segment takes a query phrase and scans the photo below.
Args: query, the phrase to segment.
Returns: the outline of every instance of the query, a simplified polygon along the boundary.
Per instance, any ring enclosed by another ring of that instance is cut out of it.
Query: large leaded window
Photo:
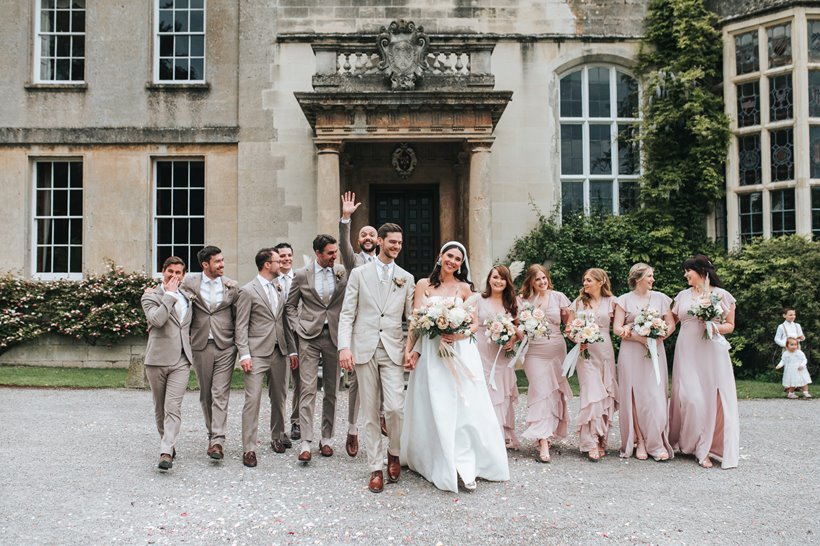
[[[811,187],[811,208],[812,235],[814,240],[820,240],[820,186]]]
[[[205,79],[205,0],[155,0],[157,9],[156,13],[155,54],[155,80],[159,82],[174,83],[202,83]]]
[[[85,55],[85,23],[86,17],[85,0],[37,0],[36,5],[34,53],[35,51],[34,81],[42,83],[75,83],[84,81]]]
[[[201,271],[200,266],[195,258],[197,253],[204,245],[205,236],[204,229],[205,196],[204,183],[204,162],[200,160],[157,160],[155,164],[154,245],[154,271],[159,274],[163,261],[172,254],[185,260],[190,271]]]
[[[32,254],[34,275],[41,278],[80,278],[82,274],[83,238],[83,165],[81,161],[54,160],[39,160],[34,163],[33,214],[33,245]]]
[[[560,81],[560,122],[562,215],[566,217],[575,213],[596,214],[621,214],[633,209],[637,203],[640,160],[636,136],[639,122],[639,89],[637,80],[620,69],[604,66],[586,66],[563,76]]]
[[[763,217],[762,192],[753,192],[755,193],[744,194],[739,197],[740,205],[740,234],[742,241],[748,242],[755,238],[763,235]]]

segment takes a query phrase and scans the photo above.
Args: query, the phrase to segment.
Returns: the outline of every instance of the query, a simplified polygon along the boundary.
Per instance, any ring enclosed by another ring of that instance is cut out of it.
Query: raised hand
[[[354,192],[349,191],[344,193],[341,197],[342,205],[342,218],[349,219],[352,215],[358,209],[362,202],[356,203],[355,201],[356,197]]]
[[[175,292],[179,289],[180,282],[179,278],[175,277],[171,277],[164,285],[165,292]]]

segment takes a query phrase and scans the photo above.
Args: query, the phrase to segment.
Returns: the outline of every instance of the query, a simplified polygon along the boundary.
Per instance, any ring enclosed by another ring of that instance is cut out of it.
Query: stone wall
[[[0,356],[0,365],[59,367],[88,368],[129,368],[134,360],[143,363],[147,341],[147,337],[139,336],[130,336],[121,342],[111,345],[90,345],[82,341],[64,336],[52,335],[44,335],[31,342],[13,347]]]

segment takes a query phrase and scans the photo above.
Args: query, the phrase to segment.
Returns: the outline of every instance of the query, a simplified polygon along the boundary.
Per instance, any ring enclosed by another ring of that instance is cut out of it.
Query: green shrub
[[[152,278],[140,273],[126,273],[111,264],[108,272],[102,275],[90,275],[79,281],[43,281],[23,280],[7,275],[0,279],[0,354],[12,346],[32,340],[45,333],[52,333],[69,336],[93,344],[109,344],[128,335],[145,333],[147,327],[140,303],[140,298],[146,288],[157,283]]]
[[[738,373],[742,377],[775,379],[781,374],[772,370],[780,358],[781,350],[773,343],[777,325],[783,321],[782,308],[786,306],[794,307],[807,340],[801,346],[809,361],[811,374],[816,377],[820,360],[820,344],[814,338],[820,331],[820,242],[811,242],[800,236],[795,235],[757,241],[743,246],[740,250],[716,261],[717,270],[725,288],[737,298],[736,330],[729,338],[733,346],[732,355],[736,365],[742,366]]]

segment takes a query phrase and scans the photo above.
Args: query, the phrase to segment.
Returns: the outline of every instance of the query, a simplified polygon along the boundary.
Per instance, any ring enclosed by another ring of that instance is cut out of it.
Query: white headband
[[[442,246],[440,252],[440,256],[444,252],[446,248],[451,247],[455,247],[459,249],[462,253],[464,257],[463,263],[467,270],[467,281],[470,282],[470,272],[469,261],[467,255],[466,249],[463,244],[457,241],[449,241]]]

